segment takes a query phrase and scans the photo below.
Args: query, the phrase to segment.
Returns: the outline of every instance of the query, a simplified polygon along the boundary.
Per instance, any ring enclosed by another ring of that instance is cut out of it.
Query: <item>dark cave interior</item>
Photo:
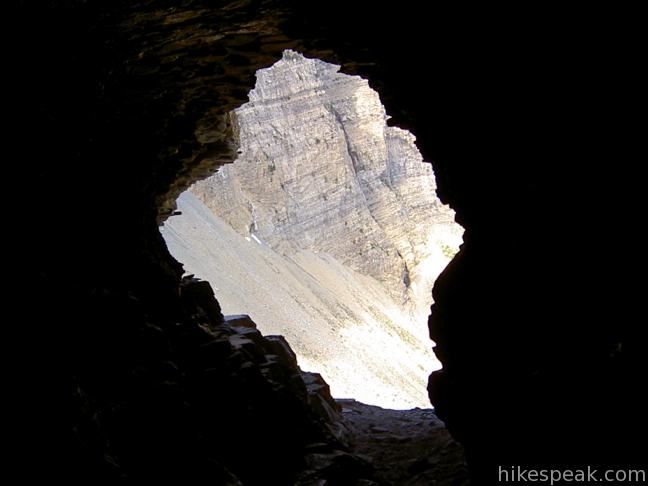
[[[642,79],[638,53],[641,33],[630,12],[570,11],[423,10],[418,2],[402,2],[389,9],[367,2],[294,2],[289,0],[92,2],[20,2],[20,20],[16,24],[18,93],[17,136],[22,180],[31,181],[22,246],[32,257],[39,295],[32,295],[30,326],[48,350],[35,352],[58,388],[42,411],[44,391],[37,391],[42,424],[28,439],[30,472],[92,485],[120,480],[234,484],[233,473],[246,484],[291,484],[308,443],[337,443],[330,429],[305,405],[304,390],[286,374],[270,387],[257,363],[244,367],[213,339],[222,332],[218,303],[204,286],[181,280],[182,268],[169,254],[156,226],[177,194],[233,157],[223,114],[244,102],[258,68],[272,64],[286,47],[342,65],[342,71],[365,76],[381,96],[394,124],[415,131],[424,159],[433,161],[440,198],[457,211],[457,221],[466,229],[463,248],[435,284],[430,333],[444,367],[430,377],[429,394],[439,416],[465,448],[474,484],[494,484],[497,466],[643,465],[645,432],[645,343],[639,337],[645,254],[639,227],[643,217],[638,139]],[[199,351],[212,341],[214,352],[206,359]],[[62,216],[47,208],[66,208]]]

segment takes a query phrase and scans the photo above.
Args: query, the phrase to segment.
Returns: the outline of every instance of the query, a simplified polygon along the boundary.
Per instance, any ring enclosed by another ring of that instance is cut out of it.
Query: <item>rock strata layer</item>
[[[241,234],[256,238],[284,254],[306,249],[329,254],[354,270],[383,282],[395,298],[405,301],[412,298],[418,286],[425,286],[424,294],[429,295],[430,283],[437,276],[422,265],[441,250],[442,245],[457,246],[462,229],[454,223],[454,212],[436,197],[436,184],[431,165],[423,162],[412,133],[386,124],[388,118],[378,96],[365,79],[338,73],[339,67],[316,59],[308,59],[289,49],[271,68],[258,70],[256,86],[249,94],[250,101],[234,111],[232,117],[240,145],[239,155],[234,164],[224,167],[215,175],[194,185],[190,190],[208,207]],[[429,297],[423,306],[429,308]]]

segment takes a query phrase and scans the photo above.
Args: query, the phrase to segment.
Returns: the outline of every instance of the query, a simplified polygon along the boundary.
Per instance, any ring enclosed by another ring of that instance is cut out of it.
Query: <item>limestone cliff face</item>
[[[194,185],[191,190],[201,201],[239,233],[258,240],[283,254],[304,250],[326,253],[355,270],[382,282],[397,302],[410,304],[426,313],[430,303],[430,285],[441,268],[430,268],[430,258],[438,258],[442,248],[458,247],[462,228],[455,224],[453,211],[440,203],[435,194],[435,180],[430,164],[424,163],[414,143],[415,136],[404,130],[386,125],[387,117],[378,95],[363,78],[338,73],[339,67],[316,59],[308,59],[292,51],[285,51],[282,59],[269,68],[258,71],[256,87],[250,93],[248,102],[232,113],[233,123],[240,142],[239,156],[234,164],[224,167],[215,175]]]
[[[336,396],[352,396],[368,403],[394,408],[430,406],[425,390],[428,373],[440,366],[433,355],[426,325],[430,307],[432,283],[461,241],[461,227],[454,223],[454,212],[436,199],[434,176],[430,164],[423,162],[410,132],[386,125],[387,116],[378,96],[363,78],[338,73],[339,67],[286,50],[282,59],[271,67],[258,71],[256,87],[249,94],[250,101],[231,113],[231,124],[240,147],[238,159],[211,177],[195,184],[176,201],[183,215],[170,218],[161,231],[170,249],[189,273],[210,281],[225,314],[250,314],[263,333],[285,335],[304,369],[321,372]]]

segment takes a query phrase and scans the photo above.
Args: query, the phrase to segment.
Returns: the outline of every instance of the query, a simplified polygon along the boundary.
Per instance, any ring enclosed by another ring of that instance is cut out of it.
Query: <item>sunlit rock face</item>
[[[173,254],[185,264],[186,270],[212,282],[225,313],[250,313],[263,332],[284,334],[296,351],[304,368],[321,371],[336,396],[353,396],[365,402],[393,407],[429,406],[425,385],[429,372],[439,366],[432,354],[426,324],[430,306],[432,284],[460,243],[462,228],[454,223],[454,212],[436,198],[433,168],[421,158],[410,132],[385,124],[388,118],[377,94],[363,78],[338,73],[339,67],[286,50],[282,59],[271,67],[257,71],[257,82],[249,97],[250,101],[232,113],[232,124],[240,144],[238,159],[211,177],[195,184],[177,203],[184,215],[170,219],[162,232]]]

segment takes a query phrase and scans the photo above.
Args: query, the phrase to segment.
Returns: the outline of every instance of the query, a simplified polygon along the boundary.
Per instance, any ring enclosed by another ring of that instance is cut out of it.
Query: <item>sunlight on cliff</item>
[[[286,50],[282,60],[257,72],[257,82],[246,103],[236,110],[231,118],[240,146],[236,161],[194,185],[177,200],[181,215],[170,218],[161,231],[173,255],[183,263],[186,271],[210,282],[225,314],[249,314],[263,334],[283,334],[296,352],[301,368],[322,373],[335,397],[352,397],[364,402],[391,408],[430,407],[426,389],[428,373],[441,366],[432,353],[427,326],[433,282],[460,246],[463,229],[454,222],[454,212],[436,198],[436,184],[431,165],[423,161],[411,133],[386,124],[387,116],[377,94],[363,78],[338,73],[339,67]]]

